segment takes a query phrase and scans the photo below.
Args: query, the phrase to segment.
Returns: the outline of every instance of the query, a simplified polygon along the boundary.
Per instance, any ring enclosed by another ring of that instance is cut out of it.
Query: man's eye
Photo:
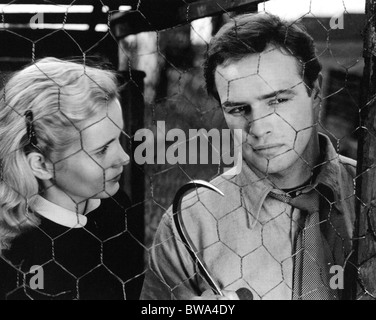
[[[243,105],[241,106],[235,107],[229,110],[228,113],[232,115],[245,115],[250,113],[251,109],[249,105]]]
[[[277,98],[275,99],[270,101],[269,104],[270,105],[277,105],[282,104],[288,101],[290,99],[284,98]]]

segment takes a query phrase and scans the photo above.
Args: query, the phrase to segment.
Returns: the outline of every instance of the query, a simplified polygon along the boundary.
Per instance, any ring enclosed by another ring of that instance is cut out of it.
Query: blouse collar
[[[31,209],[36,212],[40,215],[49,220],[63,226],[71,228],[81,228],[85,226],[87,222],[87,218],[85,215],[69,210],[49,201],[38,194],[34,199]],[[86,214],[98,208],[101,202],[100,199],[89,199],[87,203],[87,208],[85,214]]]

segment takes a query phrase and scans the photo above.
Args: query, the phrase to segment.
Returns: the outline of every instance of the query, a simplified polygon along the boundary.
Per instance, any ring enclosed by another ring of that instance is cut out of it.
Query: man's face
[[[119,180],[125,164],[129,161],[129,157],[124,151],[119,141],[123,126],[122,110],[118,101],[115,100],[109,103],[108,110],[104,109],[96,116],[85,121],[79,138],[65,153],[61,161],[55,163],[55,187],[51,188],[49,196],[53,198],[59,197],[60,199],[68,197],[77,203],[90,198],[106,198],[114,194],[119,188]],[[65,193],[65,197],[60,196]]]
[[[243,129],[243,156],[250,167],[264,175],[286,176],[293,172],[297,175],[302,173],[302,170],[310,170],[309,165],[313,164],[317,155],[317,151],[312,138],[317,116],[316,107],[320,104],[314,100],[315,93],[309,96],[305,85],[298,71],[297,60],[293,57],[284,53],[278,49],[270,48],[259,54],[252,54],[239,61],[231,61],[226,64],[217,67],[215,81],[226,121],[230,129]]]

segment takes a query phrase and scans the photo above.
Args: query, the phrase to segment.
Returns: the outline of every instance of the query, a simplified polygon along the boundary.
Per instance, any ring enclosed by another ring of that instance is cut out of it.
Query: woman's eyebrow
[[[93,152],[97,151],[108,145],[114,141],[115,141],[115,138],[110,139],[108,142],[107,142],[96,148],[90,151]]]

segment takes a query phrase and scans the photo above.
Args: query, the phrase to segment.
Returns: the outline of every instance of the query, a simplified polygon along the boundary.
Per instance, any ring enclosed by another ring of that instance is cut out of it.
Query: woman
[[[123,126],[122,110],[118,98],[116,78],[113,72],[53,58],[44,58],[14,74],[4,86],[0,107],[0,149],[1,169],[0,192],[0,299],[124,299],[130,274],[123,256],[127,253],[126,214],[129,202],[125,195],[118,191],[123,168],[129,161],[129,157],[124,151],[120,143]]]

